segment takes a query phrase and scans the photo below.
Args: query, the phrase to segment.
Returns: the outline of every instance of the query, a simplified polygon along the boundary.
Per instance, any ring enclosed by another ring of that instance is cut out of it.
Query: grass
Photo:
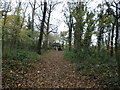
[[[65,51],[64,56],[65,59],[71,61],[71,62],[76,64],[75,67],[79,72],[82,75],[88,76],[90,79],[94,77],[96,82],[97,83],[106,87],[118,87],[118,78],[117,69],[117,65],[115,57],[112,57],[108,55],[109,54],[104,51],[99,52],[101,53],[95,52],[94,53],[91,49],[91,52],[89,52],[85,50],[81,50],[80,52],[70,51]]]

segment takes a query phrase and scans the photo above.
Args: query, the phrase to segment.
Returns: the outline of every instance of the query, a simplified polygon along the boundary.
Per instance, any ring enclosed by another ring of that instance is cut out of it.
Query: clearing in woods
[[[75,64],[73,64],[68,61],[64,60],[64,58],[63,51],[53,51],[53,52],[46,54],[42,55],[43,62],[42,60],[41,62],[36,64],[34,70],[30,70],[30,72],[25,75],[24,74],[24,79],[22,79],[21,84],[20,82],[19,87],[26,88],[79,88],[77,87],[84,88],[92,88],[96,86],[96,84],[92,81],[84,79],[87,77],[81,75],[76,72],[79,72],[75,70],[74,65]]]

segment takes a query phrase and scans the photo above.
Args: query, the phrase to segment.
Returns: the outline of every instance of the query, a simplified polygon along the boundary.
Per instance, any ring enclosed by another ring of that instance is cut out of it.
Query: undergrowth
[[[9,47],[5,48],[3,53],[2,56],[2,61],[3,65],[2,63],[3,78],[3,87],[9,88],[10,87],[15,87],[16,83],[15,85],[16,80],[17,80],[23,77],[23,75],[27,73],[32,69],[34,69],[34,64],[41,60],[40,56],[35,52],[33,52],[26,50],[22,49],[8,48]]]
[[[100,87],[118,87],[118,78],[117,69],[117,65],[115,57],[113,57],[109,56],[107,52],[103,51],[99,52],[99,53],[94,51],[94,53],[91,49],[91,52],[89,52],[86,50],[82,50],[78,52],[72,51],[70,51],[66,50],[64,54],[64,58],[67,60],[72,61],[70,62],[75,63],[75,67],[79,72],[82,75],[89,77],[89,79],[94,79],[94,81],[100,85],[102,86]]]

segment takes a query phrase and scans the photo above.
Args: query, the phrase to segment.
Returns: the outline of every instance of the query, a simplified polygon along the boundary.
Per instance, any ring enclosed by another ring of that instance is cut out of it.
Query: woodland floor
[[[73,64],[68,61],[64,60],[64,56],[63,53],[65,52],[61,51],[53,51],[53,52],[42,55],[42,59],[44,59],[40,62],[35,64],[35,68],[33,69],[29,69],[29,72],[25,74],[24,75],[18,82],[18,83],[17,87],[28,88],[79,88],[77,87],[82,88],[92,88],[97,86],[94,81],[95,80],[85,80],[86,77],[79,74],[78,75],[78,71],[75,70],[74,65],[75,64]]]

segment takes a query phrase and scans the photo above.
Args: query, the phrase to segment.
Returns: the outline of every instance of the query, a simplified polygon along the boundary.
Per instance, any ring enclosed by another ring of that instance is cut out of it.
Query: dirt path
[[[35,88],[63,88],[61,87],[65,88],[69,87],[70,88],[75,88],[79,87],[84,88],[90,88],[95,86],[94,82],[91,86],[91,84],[85,84],[89,82],[84,82],[84,77],[76,73],[75,69],[73,64],[72,64],[68,61],[64,60],[63,52],[61,51],[54,51],[54,52],[47,54],[46,54],[42,56],[43,60],[43,61],[37,64],[36,65],[34,70],[31,70],[31,72],[26,74],[25,76],[24,74],[24,79],[23,79],[21,84],[18,86],[24,88],[28,87]]]

